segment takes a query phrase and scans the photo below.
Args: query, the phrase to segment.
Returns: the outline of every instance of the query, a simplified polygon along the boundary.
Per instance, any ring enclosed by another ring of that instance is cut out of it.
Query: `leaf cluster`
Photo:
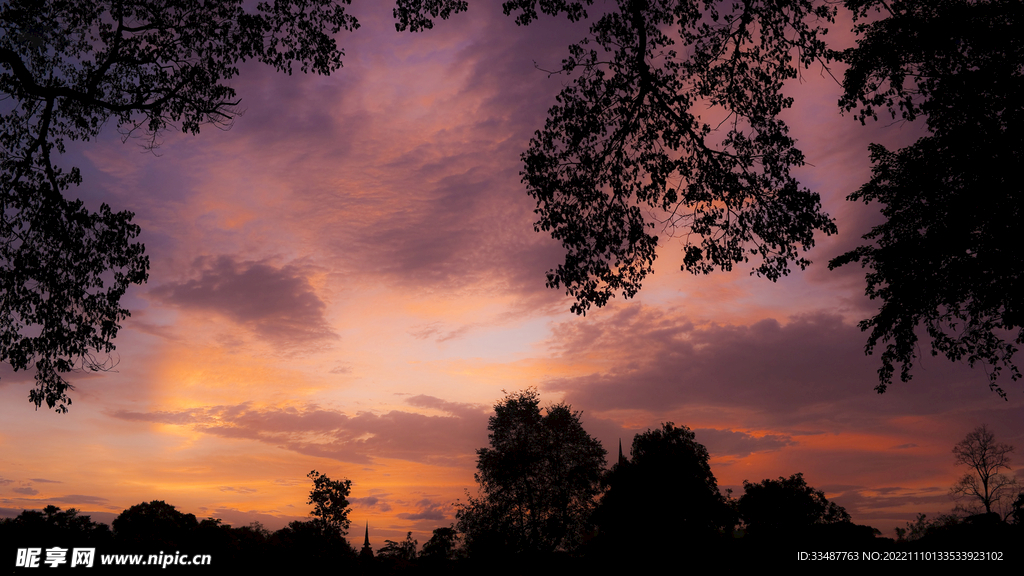
[[[940,515],[936,518],[932,520],[927,520],[926,514],[919,513],[915,521],[906,523],[906,528],[895,528],[895,532],[897,536],[897,541],[904,542],[910,542],[919,540],[929,535],[950,527],[955,526],[961,523],[961,518],[955,515]]]
[[[431,538],[424,544],[420,557],[428,562],[441,563],[455,559],[458,543],[458,533],[453,526],[437,528],[433,530]]]
[[[416,559],[416,553],[418,542],[411,537],[411,532],[408,532],[406,538],[402,541],[385,540],[385,544],[377,553],[378,558],[407,563]]]
[[[134,505],[124,511],[113,520],[112,527],[115,537],[124,542],[130,542],[136,545],[160,546],[172,549],[189,543],[191,536],[200,525],[194,514],[181,512],[167,502],[155,500]]]
[[[352,484],[350,480],[332,480],[326,475],[313,470],[307,476],[313,483],[307,503],[315,508],[309,513],[314,517],[313,521],[323,534],[345,536],[350,526],[348,515],[350,511],[348,497],[350,493]]]
[[[549,232],[566,250],[565,262],[547,274],[549,287],[562,287],[577,300],[571,309],[581,315],[592,305],[603,306],[616,292],[631,298],[653,268],[658,238],[653,231],[658,220],[667,232],[684,236],[683,270],[703,274],[756,259],[752,273],[775,280],[788,273],[791,263],[803,268],[810,263],[799,254],[814,245],[813,232],[835,233],[835,224],[821,209],[818,195],[800,186],[789,171],[805,162],[780,115],[793,101],[782,93],[783,84],[826,55],[823,24],[833,20],[835,8],[805,0],[731,3],[654,0],[619,0],[617,10],[604,15],[591,26],[589,37],[569,48],[570,55],[556,73],[574,77],[550,110],[544,129],[537,131],[524,158],[523,182],[537,202],[536,230]],[[701,109],[721,112],[725,117],[714,120],[702,118]]]
[[[863,122],[883,109],[908,121],[924,115],[930,135],[903,149],[891,151],[878,144],[871,144],[872,179],[848,199],[879,204],[886,220],[863,237],[871,241],[831,261],[830,269],[857,261],[868,270],[866,295],[882,302],[878,314],[859,325],[871,334],[866,349],[870,355],[881,341],[884,346],[877,390],[884,393],[899,365],[901,381],[909,381],[918,346],[918,326],[923,326],[931,340],[931,355],[989,367],[990,387],[1006,398],[997,381],[1004,367],[1015,382],[1021,375],[1012,358],[1024,339],[1024,258],[1018,248],[1017,227],[1024,214],[1018,177],[1024,156],[1019,135],[1024,127],[1024,112],[1019,95],[1024,87],[1024,42],[1016,32],[1024,23],[1024,8],[1019,1],[936,1],[854,2],[862,19],[870,8],[885,7],[887,17],[858,24],[858,45],[841,55],[850,64],[840,104]]]
[[[433,19],[440,18],[446,21],[451,15],[466,11],[468,7],[468,0],[396,0],[396,7],[392,12],[397,21],[395,25],[397,31],[408,31],[417,32],[432,29],[434,25]],[[515,21],[517,25],[528,25],[539,17],[538,8],[540,12],[552,16],[565,13],[569,20],[574,22],[588,17],[584,5],[592,5],[594,0],[505,0],[501,6],[506,16],[517,13]]]

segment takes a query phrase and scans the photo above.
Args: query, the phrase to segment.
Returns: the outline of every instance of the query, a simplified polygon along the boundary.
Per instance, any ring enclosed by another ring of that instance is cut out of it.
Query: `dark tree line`
[[[802,474],[743,483],[743,495],[722,494],[710,466],[710,455],[691,429],[670,422],[634,436],[630,451],[605,470],[605,450],[582,428],[582,415],[563,403],[541,409],[536,390],[511,393],[498,403],[489,424],[490,445],[477,451],[479,493],[461,504],[453,525],[435,529],[420,551],[410,531],[403,540],[386,540],[379,550],[358,555],[347,540],[352,482],[310,471],[310,521],[294,521],[273,533],[256,523],[235,529],[214,518],[200,520],[160,500],[135,505],[122,512],[109,527],[77,512],[51,506],[0,522],[0,540],[8,551],[28,547],[95,547],[98,554],[155,554],[162,551],[212,555],[211,569],[340,570],[355,574],[443,573],[523,573],[540,564],[551,570],[649,570],[696,555],[725,559],[724,566],[735,567],[794,560],[794,551],[951,550],[950,546],[1014,554],[1024,527],[1024,495],[1017,495],[1008,514],[945,515],[929,521],[924,514],[897,531],[898,540],[880,538],[877,529],[853,523],[845,509],[808,484]],[[986,427],[979,427],[953,449],[959,463],[970,464],[975,483],[996,482],[1004,492],[1011,483],[997,472],[1008,467],[1010,447],[996,442]],[[998,502],[1011,502],[1013,494],[983,489],[968,494],[991,509]]]
[[[738,500],[721,493],[709,463],[710,455],[687,427],[666,423],[660,428],[635,435],[629,457],[623,456],[607,471],[604,450],[582,427],[582,415],[562,403],[549,407],[543,415],[536,390],[509,394],[497,404],[489,425],[491,446],[478,451],[479,494],[460,507],[454,527],[462,545],[451,553],[470,571],[507,565],[512,573],[541,561],[559,564],[625,569],[671,560],[686,551],[722,552],[737,555],[809,542],[879,545],[872,528],[852,524],[848,513],[805,482],[802,475],[744,484],[744,493]],[[576,509],[583,513],[557,516],[568,500],[587,504]],[[550,420],[563,419],[562,429],[573,433],[549,434]]]
[[[587,451],[596,442],[582,428],[582,415],[564,404],[551,405],[543,415],[536,390],[508,394],[496,407],[489,424],[491,446],[478,451],[479,494],[462,507],[450,537],[459,537],[460,547],[450,548],[448,567],[463,566],[469,572],[506,565],[513,574],[542,560],[567,569],[625,570],[643,567],[655,569],[666,561],[675,562],[689,554],[720,554],[732,565],[754,566],[765,561],[788,561],[797,550],[948,550],[952,544],[1013,554],[1023,528],[1024,494],[1005,517],[994,515],[957,516],[937,528],[929,524],[917,531],[929,537],[895,541],[884,537],[873,527],[853,523],[848,512],[805,481],[802,473],[754,482],[745,481],[739,498],[721,492],[710,466],[710,455],[689,428],[669,423],[636,435],[630,450],[605,471],[603,451]],[[963,480],[957,485],[974,487],[966,493],[985,504],[997,494],[1008,503],[1019,486],[997,472],[1008,467],[1009,446],[995,442],[993,435],[981,426],[953,449],[958,463],[969,464],[973,480]],[[486,483],[483,479],[502,478],[505,486],[522,486],[548,494],[574,493],[589,501],[590,514],[573,516],[574,527],[543,521],[550,516],[545,498],[511,498]],[[555,414],[571,415],[572,434],[544,437],[545,419]],[[557,459],[550,455],[567,453],[590,454],[572,461],[578,469],[561,468],[559,475],[546,473]],[[578,536],[559,540],[530,540],[530,536],[553,528]],[[535,518],[535,523],[515,521],[521,517]]]
[[[127,564],[103,567],[100,562],[100,555],[152,555],[181,553],[191,558],[195,555],[210,555],[212,562],[208,567],[171,565],[166,569],[188,571],[272,570],[290,572],[296,569],[323,569],[333,567],[348,567],[358,574],[361,570],[356,553],[346,539],[351,482],[347,480],[335,481],[313,470],[308,476],[313,484],[308,502],[313,508],[308,521],[294,521],[273,533],[257,522],[236,529],[215,518],[198,519],[195,515],[182,512],[163,501],[152,501],[131,506],[116,517],[110,526],[94,522],[74,509],[64,511],[49,505],[42,512],[27,510],[15,518],[0,521],[0,535],[5,561],[13,561],[17,548],[66,548],[96,548],[93,571],[122,571],[128,573],[141,569]]]

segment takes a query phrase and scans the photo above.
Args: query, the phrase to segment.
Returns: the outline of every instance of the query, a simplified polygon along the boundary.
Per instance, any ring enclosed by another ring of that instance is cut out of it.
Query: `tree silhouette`
[[[894,528],[897,535],[897,540],[901,542],[911,542],[919,540],[933,534],[946,530],[961,523],[962,519],[958,516],[954,514],[940,515],[932,520],[928,520],[926,514],[919,513],[914,523],[906,522],[906,528]]]
[[[314,506],[311,515],[315,518],[314,522],[324,534],[336,534],[340,536],[346,535],[350,524],[348,517],[350,511],[348,499],[351,489],[351,481],[347,479],[336,481],[314,470],[306,476],[314,483],[307,504]]]
[[[705,447],[695,440],[695,434],[685,426],[677,427],[670,421],[659,428],[634,436],[630,460],[614,465],[606,479],[607,489],[594,516],[600,535],[599,547],[619,549],[620,542],[630,548],[641,547],[652,550],[674,550],[673,542],[710,542],[730,534],[736,522],[735,515],[718,490],[717,481],[709,466],[709,455]]]
[[[840,52],[827,49],[822,40],[840,2],[805,0],[722,2],[712,1],[618,0],[616,8],[592,24],[589,37],[572,47],[557,74],[574,75],[524,154],[523,182],[537,202],[536,230],[548,232],[567,250],[564,263],[548,273],[548,287],[565,287],[577,314],[604,304],[616,293],[635,296],[656,258],[655,224],[684,238],[683,270],[703,274],[754,259],[754,273],[773,279],[810,263],[799,254],[814,245],[813,233],[837,231],[815,194],[799,186],[789,172],[804,162],[779,114],[793,102],[782,94],[783,83],[816,61],[839,60],[848,64],[840,106],[864,121],[884,108],[908,121],[924,115],[931,135],[896,153],[872,144],[873,177],[848,199],[880,203],[886,221],[864,237],[873,242],[831,260],[830,269],[857,261],[868,269],[866,294],[881,301],[880,313],[860,324],[870,332],[866,352],[885,342],[876,390],[884,392],[900,364],[900,379],[907,382],[916,353],[917,327],[924,326],[931,340],[932,354],[989,366],[990,386],[1005,398],[997,380],[1005,367],[1015,382],[1021,375],[1012,358],[1024,339],[1024,257],[1017,248],[1016,226],[1023,216],[1020,188],[1021,152],[1024,38],[1016,32],[1024,23],[1024,5],[1016,0],[843,0],[842,5],[854,15],[857,47]],[[395,10],[399,29],[421,30],[469,6],[465,0],[402,1]],[[543,13],[581,19],[592,0],[508,0],[502,8],[527,25]],[[693,112],[707,104],[720,108],[724,119],[717,124]]]
[[[454,527],[442,527],[434,529],[431,537],[423,546],[421,554],[421,558],[429,564],[443,564],[454,559],[457,544],[458,534]]]
[[[194,539],[194,534],[199,525],[195,515],[180,512],[175,507],[164,502],[156,500],[135,505],[125,510],[111,523],[116,538],[120,543],[138,547],[142,545],[167,549],[187,547]]]
[[[1010,516],[1014,524],[1019,527],[1024,527],[1024,491],[1020,491],[1014,500],[1011,509]]]
[[[169,127],[196,134],[204,124],[228,125],[239,102],[228,81],[238,74],[237,62],[254,58],[290,75],[294,62],[301,70],[327,74],[341,66],[341,51],[331,35],[358,27],[357,21],[331,0],[276,0],[257,4],[255,12],[245,10],[242,0],[95,1],[11,0],[0,7],[0,91],[6,102],[0,121],[0,357],[15,370],[35,369],[36,386],[29,394],[30,402],[66,413],[71,386],[63,376],[77,367],[96,370],[110,367],[93,355],[110,353],[121,322],[130,314],[118,303],[129,286],[147,281],[149,264],[130,211],[114,212],[105,203],[97,213],[64,196],[82,181],[78,168],[62,169],[54,156],[64,154],[66,141],[95,139],[106,122],[113,119],[125,137],[143,132],[150,148],[158,145],[160,132]]]
[[[537,390],[529,390],[509,394],[495,406],[495,415],[488,420],[490,447],[478,450],[478,480],[481,496],[468,501],[457,513],[457,529],[464,535],[470,553],[543,554],[576,547],[584,532],[600,488],[601,471],[604,465],[605,451],[599,442],[588,435],[581,426],[581,414],[563,403],[551,406],[541,415]]]
[[[806,534],[816,526],[850,524],[850,515],[840,506],[827,500],[823,492],[807,485],[801,472],[786,478],[781,477],[777,480],[767,479],[757,484],[744,481],[744,495],[739,499],[737,507],[740,517],[746,526],[747,533],[753,537],[776,539],[784,537],[793,539]]]
[[[402,541],[385,540],[385,545],[377,551],[377,557],[407,564],[415,560],[418,542],[412,538],[411,531],[407,533],[407,537]]]
[[[275,555],[277,570],[285,572],[299,568],[304,570],[345,571],[350,569],[356,558],[355,552],[345,538],[336,530],[324,530],[322,525],[316,521],[294,521],[273,534],[270,541],[271,552]],[[267,567],[259,567],[265,571]]]
[[[0,520],[0,540],[6,544],[16,544],[36,546],[33,542],[46,541],[56,545],[89,543],[93,544],[108,545],[112,537],[109,525],[92,521],[90,516],[81,514],[74,508],[64,510],[52,505],[48,505],[40,511],[25,510],[13,519],[8,518]]]
[[[572,78],[523,156],[523,181],[537,202],[536,230],[548,232],[567,250],[564,263],[548,273],[548,287],[563,287],[576,301],[572,311],[583,314],[592,305],[603,306],[616,292],[631,298],[652,269],[659,239],[654,230],[657,219],[667,233],[684,238],[683,270],[703,274],[754,260],[753,273],[774,280],[810,263],[799,254],[814,245],[814,232],[835,233],[835,224],[821,209],[818,195],[800,186],[790,172],[805,163],[780,115],[793,101],[782,94],[783,83],[826,55],[821,24],[832,21],[836,8],[809,0],[683,3],[660,0],[618,0],[617,8],[593,22],[589,37],[571,47],[558,73]],[[542,11],[575,19],[584,15],[582,2],[539,2]],[[437,8],[466,9],[463,2],[416,3],[417,15],[402,22],[447,15]],[[536,0],[504,2],[505,13],[518,12],[517,22],[525,25],[537,17]],[[724,121],[699,116],[708,103],[722,110]]]
[[[883,393],[900,364],[900,379],[907,382],[917,349],[918,327],[923,326],[931,340],[931,354],[990,366],[990,387],[1006,398],[996,379],[1006,367],[1015,382],[1021,375],[1012,358],[1024,338],[1024,259],[1019,248],[1018,225],[1024,213],[1019,179],[1024,151],[1020,137],[1024,124],[1020,94],[1024,84],[1024,39],[1017,32],[1024,24],[1024,4],[1015,0],[980,0],[906,1],[853,0],[846,2],[860,20],[858,45],[841,55],[850,65],[845,77],[842,107],[857,111],[858,119],[876,118],[880,108],[909,121],[924,115],[929,135],[895,152],[872,143],[873,178],[848,199],[879,203],[886,220],[863,238],[873,241],[831,261],[830,269],[857,261],[868,269],[866,295],[881,301],[879,313],[859,325],[871,332],[866,349],[870,354],[881,340],[885,345],[877,390]],[[876,9],[887,17],[876,18]]]
[[[966,465],[970,470],[950,490],[951,494],[958,499],[966,498],[979,502],[985,513],[991,513],[1003,503],[1006,510],[997,510],[1005,521],[1013,512],[1011,503],[1018,494],[1018,486],[1016,480],[999,472],[1003,469],[1009,470],[1010,454],[1013,450],[1012,446],[996,442],[994,434],[984,424],[971,432],[952,449],[957,465]],[[970,511],[973,507],[969,504],[965,508]]]

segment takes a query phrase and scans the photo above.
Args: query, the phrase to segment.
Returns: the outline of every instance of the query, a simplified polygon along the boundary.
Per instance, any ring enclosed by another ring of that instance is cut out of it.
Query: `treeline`
[[[34,563],[37,567],[49,569],[47,550],[58,549],[67,550],[57,568],[70,569],[73,549],[92,548],[96,550],[92,571],[122,571],[127,573],[139,571],[141,566],[152,569],[150,558],[185,557],[180,563],[168,565],[166,569],[224,571],[238,567],[258,568],[263,567],[284,569],[298,565],[307,566],[324,565],[355,558],[352,548],[340,534],[323,531],[316,521],[296,521],[275,532],[268,531],[258,522],[235,528],[212,518],[198,520],[195,515],[179,511],[173,506],[162,501],[153,501],[133,506],[122,512],[111,525],[95,522],[75,509],[63,510],[51,505],[40,511],[26,510],[15,518],[0,520],[0,540],[4,545],[5,567],[29,568],[23,558],[18,558],[19,550],[41,549]],[[209,555],[208,565],[192,565],[192,560],[197,556]],[[103,558],[117,558],[116,564],[103,565]]]
[[[972,511],[972,501],[962,501],[958,513],[929,520],[923,515],[896,531],[897,539],[885,538],[873,527],[855,524],[845,509],[808,484],[801,473],[744,484],[742,495],[722,494],[709,464],[710,456],[689,428],[668,423],[635,436],[627,456],[620,447],[616,462],[608,469],[605,449],[582,428],[581,415],[562,403],[541,410],[536,390],[509,394],[497,404],[489,423],[489,446],[478,450],[478,494],[458,504],[454,525],[436,528],[421,550],[410,532],[403,541],[387,540],[379,550],[355,550],[348,542],[351,482],[311,471],[310,521],[296,521],[273,533],[257,523],[235,529],[214,518],[200,520],[158,500],[126,509],[108,527],[76,512],[51,506],[0,522],[0,539],[10,550],[42,547],[38,565],[44,565],[48,548],[96,548],[95,569],[136,571],[138,566],[101,566],[101,555],[161,555],[169,557],[209,555],[212,561],[205,569],[254,568],[264,570],[324,569],[352,574],[443,573],[525,573],[543,565],[548,570],[636,571],[699,562],[735,568],[798,560],[798,554],[896,552],[994,553],[1009,561],[1024,535],[1024,501],[1014,480],[997,474],[1008,465],[1009,446],[999,444],[985,427],[978,428],[954,449],[958,459],[988,473],[977,480],[984,496]],[[202,567],[173,563],[167,568],[192,571]],[[957,486],[970,485],[966,476]]]

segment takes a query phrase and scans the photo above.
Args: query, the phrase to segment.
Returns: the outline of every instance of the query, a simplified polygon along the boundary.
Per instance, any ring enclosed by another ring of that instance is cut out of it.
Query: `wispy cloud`
[[[441,465],[464,465],[467,457],[472,455],[486,436],[486,413],[477,405],[448,402],[423,395],[407,399],[410,405],[438,409],[446,414],[441,416],[431,416],[395,409],[384,413],[361,412],[352,417],[340,411],[309,404],[299,407],[255,407],[248,403],[229,406],[216,406],[177,411],[136,412],[123,410],[111,414],[116,419],[188,426],[195,431],[227,438],[243,438],[271,444],[303,454],[356,463],[369,463],[378,458],[389,458]]]

